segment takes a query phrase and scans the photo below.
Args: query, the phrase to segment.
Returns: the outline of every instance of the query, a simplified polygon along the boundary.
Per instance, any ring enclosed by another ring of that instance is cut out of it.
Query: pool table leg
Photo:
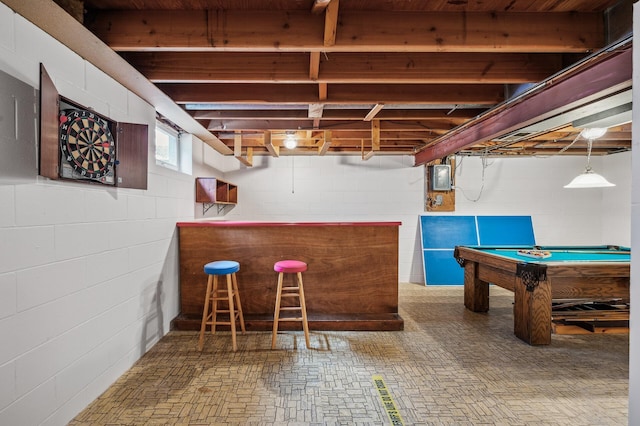
[[[474,312],[487,312],[489,309],[489,283],[481,280],[478,277],[478,263],[470,261],[466,261],[464,267],[464,303],[466,308]]]
[[[514,289],[515,294],[514,311],[514,332],[517,337],[532,345],[547,345],[551,343],[551,310],[552,304],[551,285],[548,280],[540,281],[533,291],[528,291],[525,285],[520,278],[516,278]]]

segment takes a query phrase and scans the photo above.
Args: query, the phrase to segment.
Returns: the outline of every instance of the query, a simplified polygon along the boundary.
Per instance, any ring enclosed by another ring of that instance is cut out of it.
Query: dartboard
[[[91,111],[74,109],[60,111],[60,145],[63,157],[80,176],[92,179],[101,178],[113,168],[115,160],[115,142],[109,129],[108,122]]]

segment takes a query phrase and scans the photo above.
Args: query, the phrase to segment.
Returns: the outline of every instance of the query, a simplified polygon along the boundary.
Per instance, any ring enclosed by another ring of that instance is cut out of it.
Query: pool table
[[[454,252],[454,257],[464,269],[464,299],[465,307],[474,312],[486,312],[489,308],[489,283],[493,284],[514,292],[514,332],[517,337],[532,345],[545,345],[551,343],[551,332],[552,300],[561,299],[622,299],[628,302],[630,295],[630,248],[613,246],[456,246]],[[548,257],[538,259],[519,254],[523,250],[540,250]]]

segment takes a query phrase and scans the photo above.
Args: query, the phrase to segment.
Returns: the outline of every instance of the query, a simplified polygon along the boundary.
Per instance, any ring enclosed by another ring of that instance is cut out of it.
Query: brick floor
[[[395,407],[406,425],[627,425],[629,336],[624,334],[554,335],[550,346],[536,347],[528,345],[513,336],[512,293],[492,287],[490,313],[477,314],[464,310],[462,287],[430,287],[401,283],[400,288],[400,313],[405,321],[405,331],[391,332],[311,332],[312,350],[306,349],[302,331],[283,332],[278,338],[278,350],[270,350],[271,332],[251,332],[238,336],[238,352],[232,352],[229,332],[207,335],[204,352],[197,351],[198,332],[170,332],[125,374],[72,421],[70,425],[374,425],[392,424],[372,377],[381,375]]]

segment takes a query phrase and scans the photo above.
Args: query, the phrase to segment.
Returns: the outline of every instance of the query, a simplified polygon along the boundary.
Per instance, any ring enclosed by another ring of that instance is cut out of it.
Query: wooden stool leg
[[[237,283],[237,278],[235,273],[232,274],[233,287],[235,298],[235,306],[238,318],[239,318],[241,329],[242,335],[246,332],[241,303],[240,296]]]
[[[230,322],[231,333],[232,337],[232,343],[233,351],[237,350],[235,317],[233,285],[232,282],[231,274],[227,274],[227,291]]]
[[[212,302],[211,300],[212,306],[211,333],[211,334],[215,334],[217,326],[218,299],[218,290],[219,292],[218,283],[218,276],[214,274],[213,279]]]
[[[198,348],[201,352],[203,350],[204,340],[204,335],[208,318],[209,312],[209,303],[211,296],[213,276],[209,275],[207,286],[205,301],[203,313],[202,318],[200,334],[199,339]]]
[[[278,276],[278,282],[276,296],[276,302],[275,306],[273,327],[272,336],[272,345],[271,349],[275,349],[276,341],[277,337],[278,325],[280,310],[281,301],[281,297],[283,282],[283,274],[281,271]]]
[[[303,286],[302,273],[298,272],[297,274],[299,290],[299,296],[302,314],[302,320],[304,333],[305,337],[306,347],[310,350],[310,341],[308,323],[307,316],[305,299]]]

